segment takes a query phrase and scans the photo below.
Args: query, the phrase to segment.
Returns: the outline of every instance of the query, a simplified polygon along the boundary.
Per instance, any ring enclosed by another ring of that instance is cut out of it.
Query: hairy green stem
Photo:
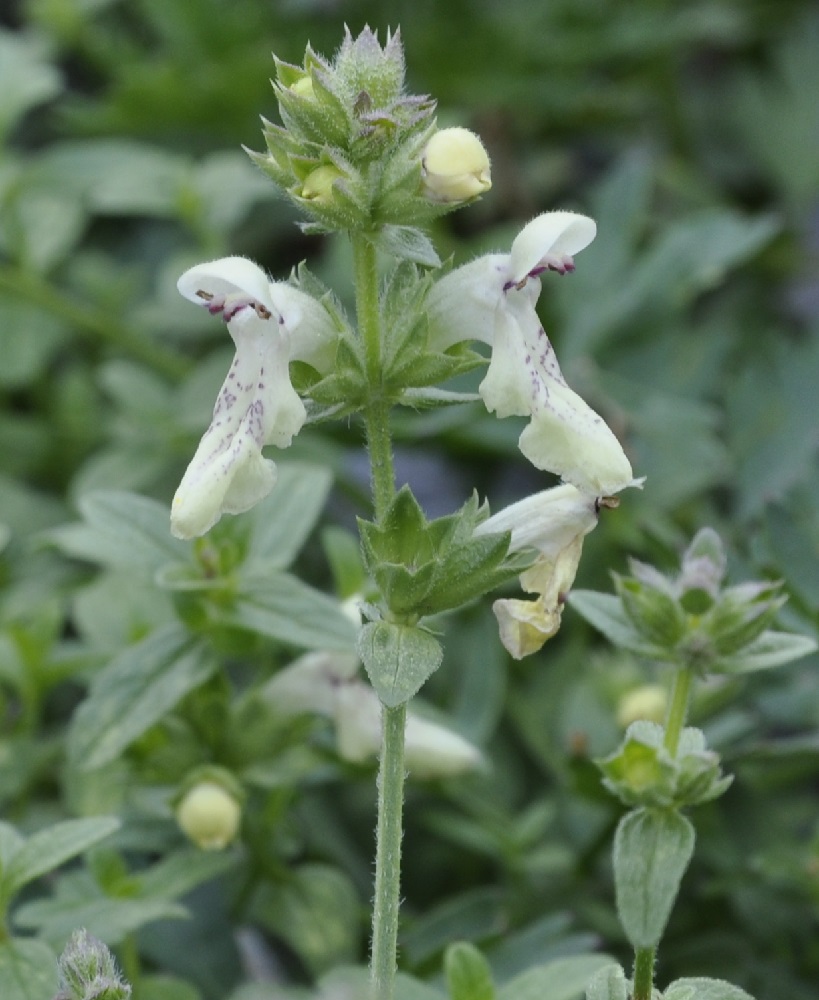
[[[382,705],[382,740],[378,780],[378,806],[371,962],[371,1000],[393,1000],[397,963],[397,940],[400,898],[401,846],[403,831],[404,760],[406,704],[391,708]],[[382,392],[382,336],[378,294],[378,280],[375,244],[364,235],[356,234],[353,238],[356,304],[359,335],[363,344],[370,397],[364,416],[370,462],[374,513],[377,522],[382,522],[395,493],[395,482],[392,443],[389,424],[390,407]]]
[[[382,395],[382,352],[375,244],[363,235],[354,235],[353,240],[355,275],[356,305],[359,331],[364,347],[366,368],[370,391],[370,401],[364,415],[371,469],[371,480],[376,521],[381,521],[395,493],[395,483],[391,436],[389,425],[389,405]]]
[[[681,733],[686,720],[689,704],[693,678],[693,670],[689,667],[683,667],[677,671],[672,689],[671,698],[665,722],[665,732],[664,745],[672,756],[676,756]]]
[[[633,1000],[651,1000],[653,987],[655,948],[637,948],[635,952],[635,958],[633,974]]]
[[[124,353],[142,362],[161,375],[177,379],[189,369],[189,363],[185,358],[126,326],[104,311],[82,303],[53,285],[39,274],[6,265],[0,265],[0,292],[22,299],[52,314],[89,339],[111,343]]]
[[[374,898],[371,967],[372,1000],[393,1000],[397,958],[397,941],[400,892],[403,793],[405,772],[404,767],[404,740],[406,716],[406,703],[393,708],[382,707],[382,750],[378,781],[378,811],[376,868]]]

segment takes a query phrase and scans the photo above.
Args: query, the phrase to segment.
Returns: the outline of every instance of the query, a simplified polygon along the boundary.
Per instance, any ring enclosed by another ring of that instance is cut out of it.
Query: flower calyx
[[[726,587],[722,586],[727,564],[724,548],[716,532],[709,528],[700,530],[683,554],[679,573],[673,577],[666,576],[653,567],[635,560],[630,561],[631,576],[614,576],[616,590],[627,618],[642,638],[647,641],[655,658],[708,673],[732,672],[731,662],[759,640],[787,599],[780,593],[781,581],[759,581]]]
[[[719,755],[707,749],[704,735],[700,729],[688,727],[682,731],[676,754],[672,755],[664,744],[665,729],[657,723],[640,720],[630,725],[618,750],[609,756],[595,761],[603,775],[603,785],[629,807],[649,806],[682,808],[711,801],[724,793],[732,782],[733,776],[721,774]]]
[[[426,616],[456,608],[494,589],[519,572],[521,566],[506,559],[511,535],[503,530],[475,535],[475,529],[486,519],[487,513],[475,494],[454,514],[428,521],[409,487],[405,486],[398,492],[380,524],[361,520],[359,524],[366,567],[384,596],[386,618],[411,624]]]

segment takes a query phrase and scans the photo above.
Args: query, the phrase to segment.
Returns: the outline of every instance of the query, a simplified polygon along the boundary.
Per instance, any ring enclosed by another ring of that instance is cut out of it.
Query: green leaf
[[[39,941],[18,939],[0,943],[0,997],[4,1000],[51,1000],[58,988],[57,957],[46,945]]]
[[[701,977],[680,979],[670,984],[663,994],[663,1000],[753,1000],[750,994],[740,988],[725,981]]]
[[[737,655],[719,658],[709,665],[709,672],[728,674],[743,674],[777,667],[813,653],[819,648],[816,641],[811,637],[768,630],[764,632]]]
[[[4,136],[11,128],[28,110],[58,94],[61,89],[61,78],[58,70],[47,61],[48,43],[45,36],[24,36],[20,31],[14,32],[0,30],[0,136]]]
[[[0,878],[0,899],[10,900],[23,886],[83,852],[118,829],[121,822],[115,817],[94,817],[64,821],[34,834],[26,840],[13,857]]]
[[[189,982],[173,975],[149,975],[139,977],[139,1000],[200,1000],[201,994],[197,988]]]
[[[87,494],[80,499],[79,506],[86,523],[63,526],[52,530],[48,535],[66,554],[114,568],[128,568],[145,571],[156,571],[166,563],[186,559],[188,550],[187,545],[171,536],[169,526],[169,512],[166,506],[148,498],[121,491],[100,491]]]
[[[475,946],[467,942],[458,942],[447,949],[444,959],[444,967],[446,982],[451,1000],[495,1000],[495,989],[491,970],[488,962]]]
[[[342,611],[340,603],[284,572],[271,575],[260,576],[248,574],[242,577],[242,592],[238,595],[234,606],[224,613],[221,621],[303,648],[351,651],[355,640],[355,627]]]
[[[358,1000],[368,997],[370,989],[370,973],[366,967],[343,967],[332,971],[320,980],[321,996]],[[444,994],[438,990],[405,973],[398,972],[396,976],[394,1000],[447,1000]]]
[[[184,157],[147,144],[127,139],[87,139],[51,144],[38,160],[33,178],[39,185],[79,199],[97,213],[117,215],[144,215],[175,219],[179,213],[179,196],[189,175],[190,165]]]
[[[298,553],[321,515],[332,483],[332,474],[326,467],[295,463],[279,464],[277,482],[273,492],[253,509],[246,567],[249,571],[256,567],[283,568],[289,565]]]
[[[27,385],[45,374],[54,354],[65,339],[65,328],[60,321],[42,309],[23,301],[8,299],[0,302],[0,355],[4,359],[0,369],[0,386],[7,389],[16,389]]]
[[[586,995],[586,1000],[629,1000],[629,992],[628,983],[624,971],[619,964],[611,964],[603,967],[592,977],[587,986]]]
[[[279,884],[264,883],[258,890],[252,906],[253,915],[269,930],[284,940],[302,959],[313,974],[319,974],[337,965],[351,960],[358,950],[361,912],[357,892],[347,876],[329,865],[307,863],[294,871],[287,881]]]
[[[568,599],[571,606],[576,611],[615,645],[641,655],[649,657],[662,657],[664,651],[645,642],[633,625],[624,610],[620,598],[613,595],[588,590],[572,590]]]
[[[25,838],[20,835],[12,825],[4,821],[0,821],[0,873],[4,872],[7,867],[11,862],[15,854],[21,849],[25,842]]]
[[[204,683],[217,669],[217,662],[201,643],[190,638],[176,623],[160,629],[140,643],[125,650],[94,678],[89,694],[75,714],[68,742],[69,757],[82,769],[94,769],[112,760],[174,707],[181,699]]]
[[[371,622],[363,626],[359,633],[357,649],[371,682],[383,704],[389,707],[395,707],[409,700],[442,662],[443,652],[439,643],[430,633],[420,628],[384,622]]]
[[[169,855],[138,876],[140,897],[146,900],[170,900],[184,896],[197,886],[216,877],[234,866],[238,858],[230,852],[209,852],[196,849],[185,849]]]
[[[38,900],[21,906],[15,912],[14,917],[16,925],[36,930],[38,934],[57,946],[61,946],[77,927],[82,927],[111,947],[117,945],[129,934],[154,921],[185,918],[190,915],[184,906],[163,900],[154,900],[102,897],[88,899],[66,894],[53,899]]]
[[[695,834],[692,824],[678,812],[658,809],[639,809],[626,814],[621,820],[616,831],[613,856],[618,913],[627,937],[634,948],[654,948],[660,941],[679,889],[681,880],[693,853]]]
[[[585,954],[560,958],[543,965],[537,966],[527,970],[510,981],[499,991],[498,1000],[576,1000],[580,1000],[591,977],[603,967],[611,963],[611,957],[604,955]]]
[[[445,949],[452,940],[483,940],[502,934],[507,925],[508,917],[503,892],[498,888],[491,886],[464,890],[452,898],[446,898],[429,907],[426,912],[414,918],[411,926],[401,933],[402,952],[413,967],[422,965]],[[453,818],[448,815],[439,818],[446,829],[450,830]],[[437,832],[437,817],[429,816],[429,827],[433,833]]]

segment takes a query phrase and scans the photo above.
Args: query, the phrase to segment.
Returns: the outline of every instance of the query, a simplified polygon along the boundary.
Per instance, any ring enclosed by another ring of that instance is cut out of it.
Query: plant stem
[[[80,302],[68,294],[58,289],[38,274],[18,268],[0,265],[0,291],[24,300],[52,314],[89,339],[108,342],[163,376],[177,379],[189,369],[189,362],[180,355],[123,324],[106,312]]]
[[[635,949],[635,958],[633,974],[633,1000],[651,1000],[653,987],[653,981],[655,954],[655,948]]]
[[[406,715],[406,703],[393,708],[382,707],[382,751],[378,782],[378,810],[376,867],[374,898],[371,968],[372,1000],[392,1000],[396,967],[398,920],[400,897],[401,847],[403,830],[404,742]]]
[[[353,238],[355,273],[356,305],[359,331],[364,347],[366,367],[370,391],[370,402],[364,413],[368,448],[370,457],[373,500],[376,521],[381,521],[395,492],[395,481],[391,437],[389,425],[389,404],[382,396],[382,373],[381,338],[375,246],[368,238],[357,234]]]
[[[393,1000],[397,963],[397,940],[400,896],[401,846],[403,830],[404,759],[406,704],[391,708],[382,705],[382,740],[378,780],[378,807],[371,963],[371,1000]],[[375,244],[362,234],[352,236],[354,253],[356,306],[359,334],[363,343],[370,396],[364,415],[368,450],[370,458],[374,514],[377,522],[382,522],[395,493],[395,482],[392,443],[389,423],[390,405],[383,395],[382,374],[382,341],[378,294],[378,280]]]
[[[665,724],[665,732],[664,745],[672,756],[676,756],[680,737],[687,715],[693,678],[693,670],[689,667],[681,667],[676,674]]]

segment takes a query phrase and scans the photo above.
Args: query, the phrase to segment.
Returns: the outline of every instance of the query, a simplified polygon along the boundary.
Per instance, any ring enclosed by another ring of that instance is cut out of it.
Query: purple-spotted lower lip
[[[232,298],[230,302],[224,294],[216,295],[200,289],[196,293],[197,297],[203,299],[207,309],[212,316],[222,313],[225,322],[229,322],[243,309],[248,307],[252,308],[260,319],[268,320],[272,315],[269,309],[257,300],[249,296]]]

